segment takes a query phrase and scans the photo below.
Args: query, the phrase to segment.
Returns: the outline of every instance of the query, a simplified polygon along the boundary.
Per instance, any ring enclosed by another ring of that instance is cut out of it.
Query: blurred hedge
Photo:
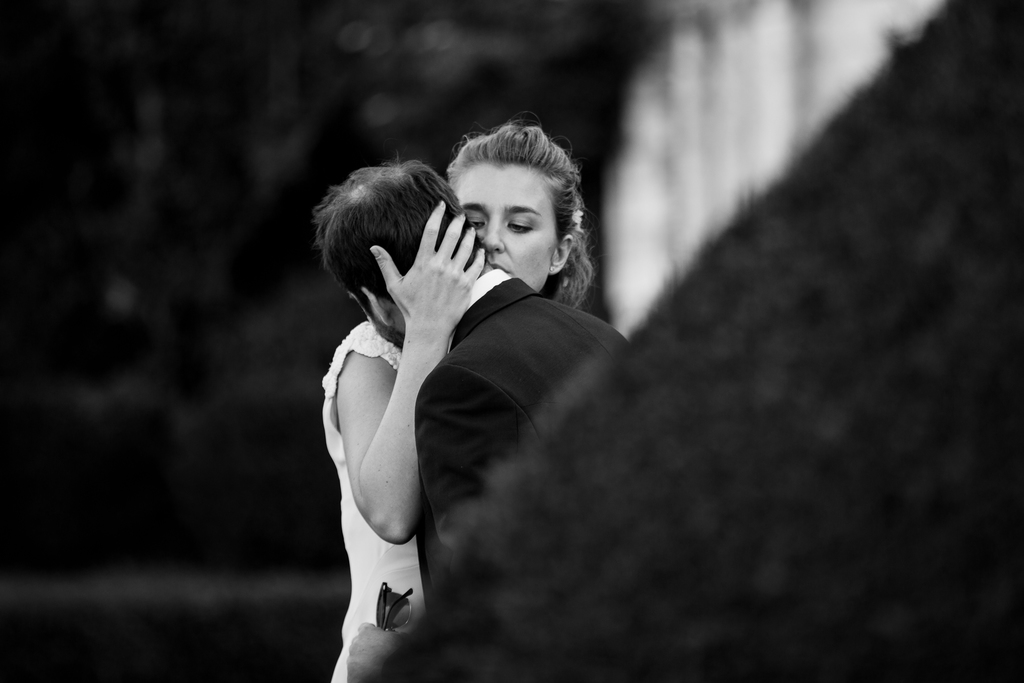
[[[164,469],[173,451],[171,420],[161,402],[142,399],[137,391],[115,394],[91,392],[56,384],[51,389],[8,390],[0,400],[0,499],[0,523],[5,541],[0,548],[0,561],[4,567],[66,569],[113,562],[185,560],[197,559],[191,537],[175,514]]]
[[[13,547],[0,552],[0,566],[59,569],[124,562],[211,562],[224,566],[334,566],[345,559],[337,542],[336,481],[319,434],[319,382],[334,349],[361,314],[325,274],[316,272],[309,212],[328,187],[355,168],[400,154],[443,167],[458,136],[530,110],[554,133],[566,136],[584,162],[585,197],[593,210],[599,208],[601,165],[614,142],[621,85],[648,29],[646,8],[621,0],[516,0],[485,7],[457,0],[356,2],[268,0],[257,7],[242,0],[177,0],[168,4],[105,1],[0,4],[0,147],[11,150],[0,170],[7,217],[0,244],[0,424],[10,426],[0,441],[12,461],[0,465]]]
[[[339,488],[337,474],[324,445],[319,401],[308,401],[308,396],[273,393],[247,393],[243,390],[223,395],[186,420],[178,440],[178,452],[168,468],[168,479],[178,514],[194,536],[204,561],[214,566],[247,567],[279,566],[326,567],[345,561],[340,530]]]
[[[495,125],[522,111],[532,111],[556,134],[567,136],[585,162],[588,200],[597,209],[601,164],[616,134],[621,87],[647,30],[645,5],[615,0],[517,0],[480,7],[457,0],[383,0],[373,3],[266,1],[255,7],[241,0],[177,0],[171,3],[103,2],[6,3],[0,10],[0,145],[11,151],[0,170],[8,221],[0,245],[0,311],[9,322],[0,331],[0,377],[79,376],[101,379],[128,369],[190,396],[200,395],[208,386],[202,346],[225,313],[274,292],[292,272],[314,270],[309,213],[331,183],[340,182],[351,170],[396,155],[422,158],[442,168],[459,137],[471,129]]]
[[[320,382],[337,345],[359,320],[344,303],[344,296],[327,277],[293,279],[280,293],[211,340],[211,372],[217,388],[202,401],[182,403],[166,392],[128,377],[100,386],[64,382],[49,387],[8,384],[0,400],[0,525],[8,542],[0,551],[0,567],[60,570],[130,563],[196,563],[235,568],[288,567],[331,568],[345,565],[340,528],[338,479],[324,442],[321,414],[323,394]]]
[[[490,496],[480,502],[456,575],[404,653],[405,675],[389,670],[388,681],[443,681],[929,681],[1014,683],[1024,679],[1024,390],[1024,4],[1017,0],[952,0],[916,41],[896,47],[893,63],[844,110],[777,184],[750,205],[700,257],[685,279],[667,292],[615,367],[584,394],[543,450],[495,472]]]
[[[348,597],[347,580],[344,576],[299,574],[243,578],[235,576],[203,577],[185,574],[143,575],[86,576],[72,581],[40,582],[32,579],[0,578],[0,679],[6,683],[49,681],[93,681],[178,682],[212,681],[322,683],[329,680],[341,646],[340,632]]]
[[[340,528],[340,492],[337,474],[325,446],[321,414],[323,399],[321,379],[328,368],[335,348],[363,317],[357,309],[353,311],[342,291],[324,274],[290,278],[260,306],[253,306],[231,327],[223,327],[211,339],[207,354],[213,386],[204,399],[177,408],[173,451],[166,470],[176,511],[195,539],[203,561],[217,566],[244,567],[282,566],[316,568],[344,566],[345,558]]]
[[[243,390],[225,394],[180,420],[176,435],[164,406],[139,406],[135,398],[71,400],[68,395],[19,397],[16,404],[0,407],[0,449],[6,454],[0,469],[4,539],[1,566],[22,569],[70,569],[129,563],[203,563],[215,567],[254,568],[277,566],[324,568],[344,564],[337,475],[323,442],[319,400],[300,395],[248,393]]]

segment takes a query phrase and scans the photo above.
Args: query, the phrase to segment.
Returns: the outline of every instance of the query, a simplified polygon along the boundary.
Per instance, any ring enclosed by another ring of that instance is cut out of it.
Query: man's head
[[[445,201],[446,209],[439,233],[439,241],[452,218],[461,212],[457,198],[445,180],[426,164],[418,161],[394,162],[355,170],[342,184],[330,187],[327,194],[313,212],[313,222],[316,228],[315,244],[324,266],[358,303],[385,338],[397,343],[401,343],[401,333],[386,313],[382,315],[379,303],[394,305],[370,247],[376,245],[388,251],[400,273],[406,273],[415,259],[426,222],[439,203]]]

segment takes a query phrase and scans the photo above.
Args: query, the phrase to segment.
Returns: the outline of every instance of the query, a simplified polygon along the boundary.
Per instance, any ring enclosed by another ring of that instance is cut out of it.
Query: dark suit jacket
[[[452,558],[453,510],[482,493],[484,472],[496,459],[520,453],[545,435],[544,415],[555,406],[563,387],[585,363],[599,357],[608,358],[625,346],[625,339],[614,328],[595,317],[541,297],[521,280],[511,279],[495,287],[469,309],[455,331],[451,351],[425,379],[416,402],[416,440],[423,491],[423,519],[418,535],[425,590],[445,580]]]

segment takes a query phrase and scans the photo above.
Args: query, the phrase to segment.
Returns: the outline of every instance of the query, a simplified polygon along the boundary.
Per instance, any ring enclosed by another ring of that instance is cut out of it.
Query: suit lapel
[[[496,286],[469,308],[456,328],[453,338],[451,348],[456,346],[480,323],[498,311],[517,301],[532,296],[540,296],[520,279],[512,278]]]

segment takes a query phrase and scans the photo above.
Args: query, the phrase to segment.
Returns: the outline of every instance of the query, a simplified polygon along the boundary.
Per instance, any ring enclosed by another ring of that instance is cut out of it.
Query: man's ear
[[[552,255],[549,274],[554,275],[561,271],[565,265],[571,252],[574,242],[574,236],[570,234],[564,236],[559,243]]]
[[[380,323],[389,328],[395,328],[399,325],[396,316],[399,314],[397,306],[392,302],[386,299],[379,297],[371,292],[365,286],[360,288],[369,303],[373,315]]]

